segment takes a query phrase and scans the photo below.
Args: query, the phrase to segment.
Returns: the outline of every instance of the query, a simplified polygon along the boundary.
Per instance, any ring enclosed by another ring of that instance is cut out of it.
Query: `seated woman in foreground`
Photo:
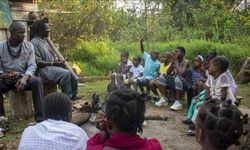
[[[196,120],[196,138],[197,142],[201,145],[203,150],[227,150],[231,145],[235,144],[239,144],[239,138],[242,136],[243,132],[243,125],[246,121],[248,117],[246,116],[248,115],[243,115],[237,107],[233,105],[231,100],[224,101],[224,102],[212,99],[205,101],[204,103],[201,107]]]
[[[20,143],[18,149],[21,150],[51,150],[49,149],[58,150],[86,150],[86,145],[88,138],[84,130],[76,125],[70,122],[72,117],[71,108],[71,103],[70,99],[67,95],[60,93],[52,93],[47,96],[44,102],[44,113],[45,121],[39,123],[34,126],[27,127],[24,131],[22,135]]]
[[[161,146],[157,139],[150,139],[142,138],[136,133],[138,132],[142,133],[142,124],[144,120],[145,106],[143,99],[136,93],[132,91],[128,90],[118,90],[111,94],[111,95],[107,101],[105,112],[99,112],[96,118],[97,128],[103,132],[97,134],[91,138],[89,140],[87,144],[87,150],[119,150],[123,149],[136,150],[162,150]]]

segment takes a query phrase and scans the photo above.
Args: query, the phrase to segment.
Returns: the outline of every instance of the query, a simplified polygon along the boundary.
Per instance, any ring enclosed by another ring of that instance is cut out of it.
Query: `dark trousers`
[[[31,90],[32,92],[33,100],[33,104],[35,112],[34,119],[38,122],[42,121],[43,119],[43,108],[44,92],[43,85],[42,81],[38,78],[33,76],[28,79],[27,85],[25,88],[25,90]],[[4,79],[0,78],[0,116],[5,115],[4,105],[3,98],[3,93],[5,93],[12,89],[14,89],[17,82],[17,80],[13,79],[14,80]]]

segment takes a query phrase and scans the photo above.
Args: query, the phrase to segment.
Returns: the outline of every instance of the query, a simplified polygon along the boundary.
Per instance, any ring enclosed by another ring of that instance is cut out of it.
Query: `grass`
[[[89,82],[82,84],[84,85],[79,86],[79,90],[78,95],[83,97],[84,100],[90,100],[93,93],[96,93],[100,95],[102,100],[103,99],[104,99],[107,92],[106,88],[109,81],[105,80],[100,80],[102,81]],[[4,137],[0,138],[0,143],[4,143],[8,142],[10,143],[14,142],[18,140],[22,132],[28,123],[32,121],[32,119],[28,120],[16,120],[10,119],[9,122],[9,129],[7,133]],[[244,99],[242,101],[241,107],[244,107],[250,109],[250,92],[249,94],[250,89],[250,85],[246,84],[242,85],[239,85],[239,95],[244,97]],[[9,105],[8,100],[5,100],[5,105],[7,116],[11,115],[10,114],[10,109]],[[183,113],[187,111],[182,111],[183,115],[186,115]],[[149,104],[150,106],[154,107],[153,105]]]

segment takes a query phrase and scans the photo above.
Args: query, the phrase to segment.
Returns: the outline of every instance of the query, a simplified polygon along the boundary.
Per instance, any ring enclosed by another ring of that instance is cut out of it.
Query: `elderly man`
[[[79,99],[79,97],[77,97],[78,84],[76,79],[75,78],[71,76],[70,72],[66,69],[64,67],[64,60],[59,60],[55,59],[54,53],[52,51],[50,46],[47,42],[46,39],[49,35],[50,30],[49,27],[48,21],[45,17],[44,19],[38,21],[34,24],[34,28],[35,38],[32,39],[31,42],[34,46],[34,48],[36,56],[36,62],[38,67],[38,71],[40,75],[46,79],[53,81],[54,81],[59,84],[63,93],[67,95],[73,100]]]
[[[37,78],[33,76],[35,72],[37,67],[35,61],[35,56],[34,49],[33,45],[29,42],[24,40],[25,34],[25,28],[23,24],[19,22],[13,22],[9,28],[10,34],[10,38],[6,41],[0,43],[0,116],[5,115],[3,97],[3,93],[15,88],[18,92],[24,90],[32,90],[34,108],[35,112],[35,119],[38,123],[43,120],[43,106],[42,101],[44,97],[43,89],[43,85],[41,81]]]

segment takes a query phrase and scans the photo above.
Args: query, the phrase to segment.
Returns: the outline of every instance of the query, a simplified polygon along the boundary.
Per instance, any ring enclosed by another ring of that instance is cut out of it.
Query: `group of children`
[[[121,60],[120,60],[118,72],[117,71],[118,78],[121,78],[125,85],[130,88],[131,85],[133,85],[136,92],[138,92],[138,87],[139,87],[141,94],[144,98],[144,100],[154,100],[156,106],[161,106],[173,102],[174,98],[174,104],[170,108],[173,110],[181,110],[182,108],[183,92],[193,88],[198,89],[194,92],[198,94],[201,90],[203,85],[200,84],[203,74],[203,68],[202,70],[204,60],[203,56],[199,55],[195,58],[195,61],[192,69],[191,69],[189,61],[184,58],[186,52],[184,47],[177,47],[173,53],[167,52],[162,53],[161,56],[157,50],[151,50],[150,54],[145,51],[143,44],[143,40],[140,41],[141,48],[141,52],[143,56],[144,63],[144,67],[141,65],[141,56],[135,56],[132,64],[128,59],[130,54],[126,51],[122,51],[121,54]],[[158,92],[157,89],[161,92],[161,97]],[[151,90],[154,96],[150,96]],[[144,87],[147,87],[145,92]]]

